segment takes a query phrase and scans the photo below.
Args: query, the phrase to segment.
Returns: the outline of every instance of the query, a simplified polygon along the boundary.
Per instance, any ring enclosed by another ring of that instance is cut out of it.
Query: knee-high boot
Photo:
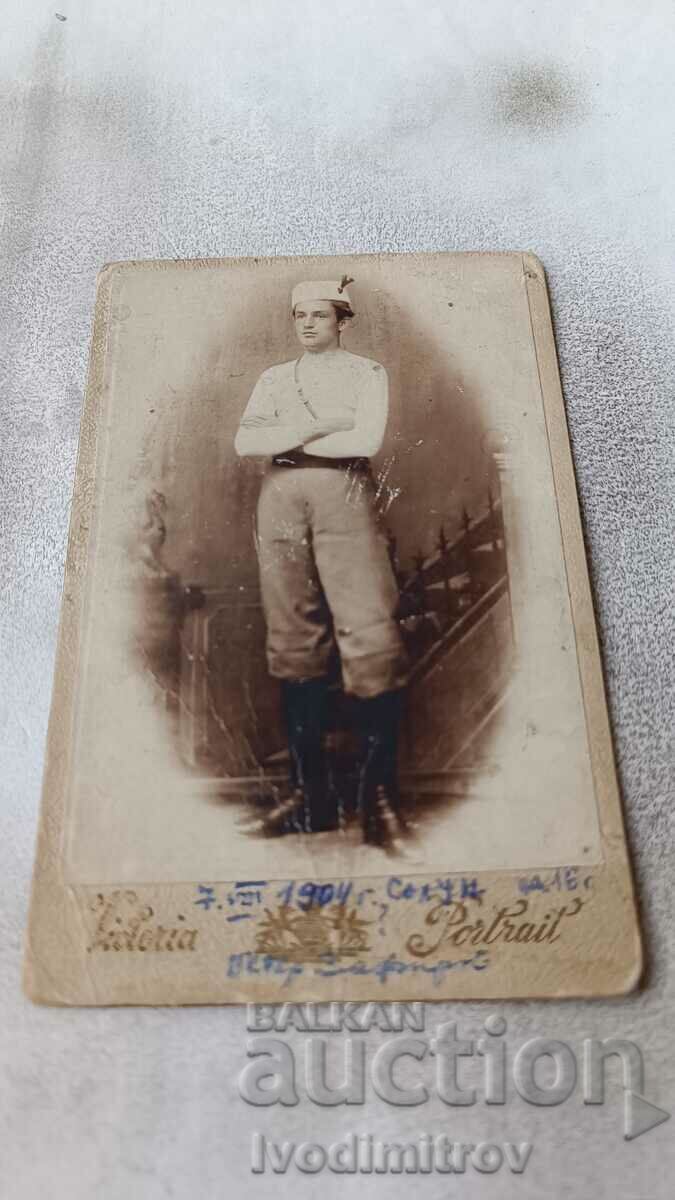
[[[337,824],[337,809],[334,792],[328,783],[323,746],[323,739],[327,723],[328,685],[325,678],[298,681],[283,680],[281,684],[281,707],[288,740],[290,795],[253,826],[250,831],[271,834],[282,834],[292,832],[316,832],[335,828]]]
[[[359,704],[359,723],[362,739],[362,748],[359,772],[358,796],[364,842],[379,845],[387,849],[402,849],[401,837],[404,829],[399,813],[398,773],[397,768],[398,740],[401,706],[401,691],[389,691],[371,699],[361,700]]]
[[[327,723],[328,701],[328,684],[325,678],[302,681],[282,681],[281,690],[282,709],[287,732],[290,757],[290,779],[292,792],[302,809],[302,828],[307,832],[317,832],[335,827],[336,817],[328,785],[323,743]]]

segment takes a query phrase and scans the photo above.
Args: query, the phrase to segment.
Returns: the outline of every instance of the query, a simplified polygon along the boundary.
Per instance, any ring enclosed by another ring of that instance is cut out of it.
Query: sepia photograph
[[[2,926],[0,940],[0,1200],[413,1200],[658,1200],[673,1200],[675,1086],[674,747],[675,681],[675,368],[672,207],[675,29],[672,2],[343,0],[338,4],[70,0],[56,9],[32,0],[3,10],[0,75],[4,105],[0,153],[0,417]]]
[[[66,798],[66,875],[74,883],[357,876],[538,867],[601,860],[598,817],[564,553],[527,287],[546,288],[542,268],[531,255],[455,255],[114,264],[102,273],[111,295],[99,383],[105,411],[95,452],[102,483],[89,538],[73,738]]]

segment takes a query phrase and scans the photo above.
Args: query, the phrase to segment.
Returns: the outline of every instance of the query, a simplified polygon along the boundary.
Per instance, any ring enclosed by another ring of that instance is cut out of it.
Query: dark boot
[[[291,795],[279,803],[264,817],[257,821],[249,831],[273,836],[294,832],[316,832],[338,828],[338,816],[335,789],[330,786],[324,756],[323,739],[327,722],[328,696],[328,681],[324,678],[299,681],[281,681],[281,706],[288,739],[290,761],[289,768]]]
[[[380,846],[388,850],[403,852],[402,836],[406,829],[399,813],[398,781],[397,777],[398,735],[400,719],[401,695],[399,691],[391,691],[370,699],[360,701],[358,715],[363,747],[359,772],[358,795],[364,842]]]
[[[260,835],[268,837],[279,836],[292,832],[303,832],[305,819],[305,803],[304,796],[301,790],[297,789],[288,797],[275,803],[274,807],[263,816],[257,817],[248,817],[237,825],[240,831],[248,835]]]

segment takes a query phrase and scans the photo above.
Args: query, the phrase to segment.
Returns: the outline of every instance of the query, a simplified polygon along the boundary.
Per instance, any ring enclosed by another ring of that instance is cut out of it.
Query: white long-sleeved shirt
[[[305,353],[301,358],[274,366],[263,372],[258,380],[242,417],[235,441],[235,451],[241,456],[272,456],[293,449],[303,450],[308,454],[326,457],[373,457],[381,447],[388,414],[388,383],[385,368],[373,360],[338,349],[321,353]],[[354,429],[328,434],[306,442],[312,422],[335,415],[346,416],[354,421]]]

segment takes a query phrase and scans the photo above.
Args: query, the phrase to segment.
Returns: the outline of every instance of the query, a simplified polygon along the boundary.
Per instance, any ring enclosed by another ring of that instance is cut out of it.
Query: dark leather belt
[[[363,470],[369,468],[370,462],[368,458],[360,457],[332,458],[302,453],[295,451],[289,451],[276,456],[271,460],[275,466],[302,468],[333,468],[345,470]]]

